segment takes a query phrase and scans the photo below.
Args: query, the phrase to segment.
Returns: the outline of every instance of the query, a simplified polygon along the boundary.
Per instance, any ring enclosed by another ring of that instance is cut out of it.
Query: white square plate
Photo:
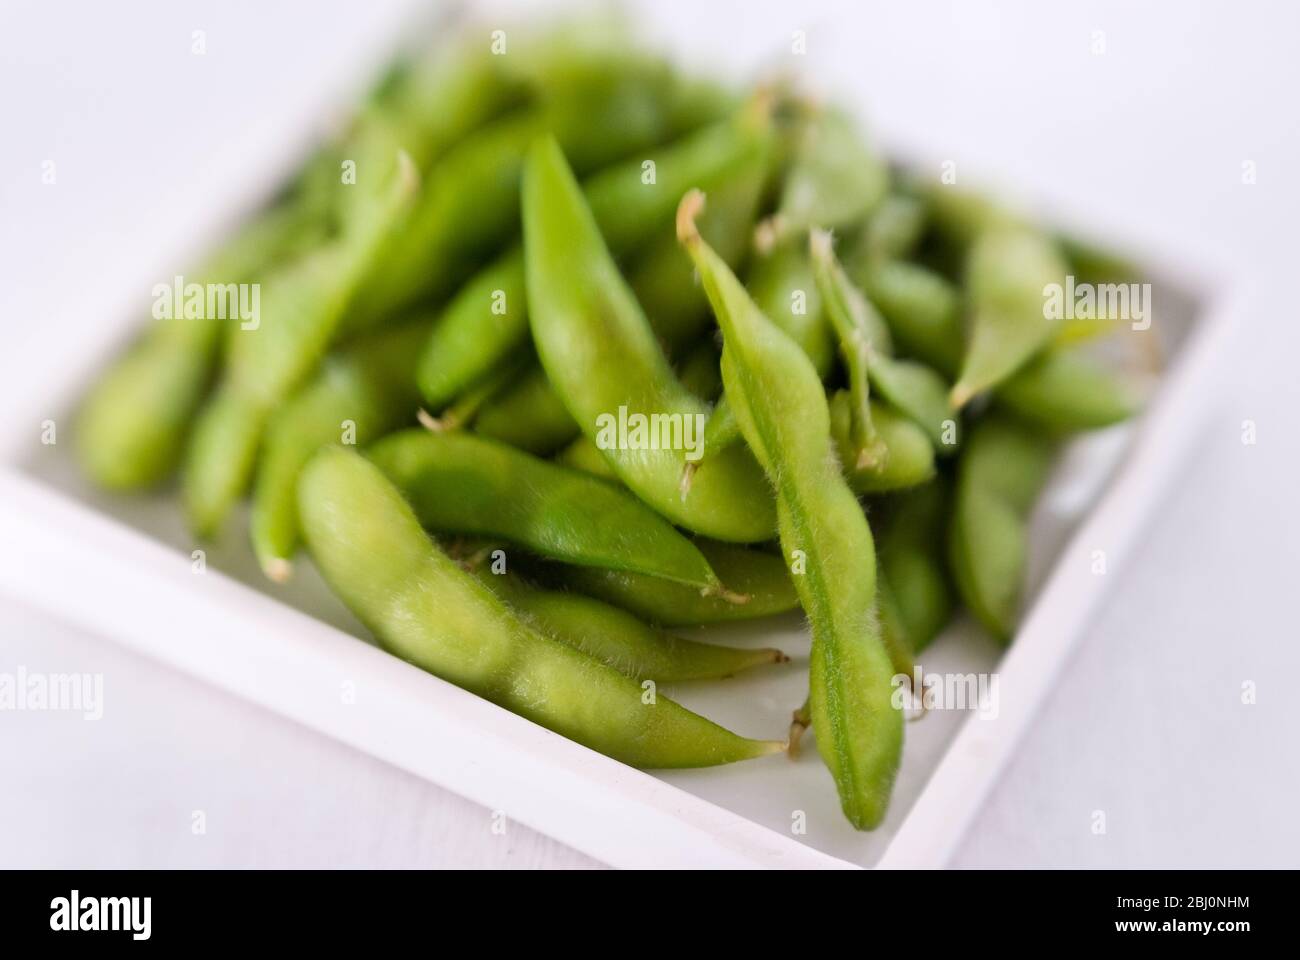
[[[304,561],[293,584],[278,588],[263,579],[235,519],[221,545],[206,547],[206,571],[194,572],[193,543],[170,496],[123,500],[98,493],[80,480],[66,441],[77,396],[143,314],[121,311],[113,325],[96,324],[108,304],[130,303],[132,286],[96,292],[98,312],[86,291],[64,292],[63,316],[85,316],[54,348],[34,355],[23,377],[0,385],[6,415],[0,468],[0,589],[27,597],[64,617],[490,807],[615,866],[935,866],[943,864],[1068,656],[1106,584],[1090,571],[1093,550],[1104,549],[1109,565],[1119,564],[1196,428],[1209,372],[1234,313],[1222,283],[1165,250],[1142,261],[1155,279],[1155,333],[1169,364],[1141,421],[1072,443],[1034,515],[1030,602],[1014,645],[1004,654],[967,622],[956,623],[921,659],[928,672],[998,672],[997,716],[940,710],[907,727],[903,767],[887,821],[873,834],[855,833],[842,818],[832,783],[811,745],[794,764],[779,757],[714,769],[646,774],[607,759],[380,652]],[[797,616],[711,632],[723,642],[780,645],[795,661],[714,685],[684,685],[666,692],[723,724],[751,736],[781,737],[805,692],[808,642]],[[290,170],[303,138],[287,137],[249,162],[250,174],[209,199],[213,209],[246,209],[265,193],[269,175]],[[60,442],[42,446],[41,424],[54,420]]]

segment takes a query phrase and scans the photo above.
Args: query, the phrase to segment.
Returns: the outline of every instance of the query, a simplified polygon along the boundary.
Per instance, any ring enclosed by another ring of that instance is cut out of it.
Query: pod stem
[[[720,583],[701,588],[701,597],[713,597],[734,605],[741,605],[749,603],[751,599],[750,595],[729,590]]]
[[[685,501],[690,491],[693,484],[693,479],[698,467],[698,461],[687,461],[684,466],[679,484],[679,490],[682,501]]]
[[[787,753],[792,760],[797,758],[800,754],[802,736],[811,725],[810,705],[807,699],[802,706],[792,711],[792,718],[789,730]]]
[[[278,584],[286,583],[291,579],[293,572],[293,564],[288,558],[274,556],[264,558],[261,563],[264,574],[272,581]]]

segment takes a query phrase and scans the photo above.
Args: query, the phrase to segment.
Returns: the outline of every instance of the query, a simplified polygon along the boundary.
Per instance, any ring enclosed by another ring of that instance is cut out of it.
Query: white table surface
[[[1296,224],[1300,222],[1297,9],[1280,3],[858,4],[703,3],[663,0],[642,5],[653,29],[703,60],[740,71],[778,60],[794,29],[809,31],[808,69],[865,101],[881,137],[931,161],[952,159],[1025,195],[1050,198],[1075,212],[1146,235],[1175,235],[1184,249],[1229,267],[1251,291],[1246,324],[1220,365],[1222,390],[1205,418],[1201,440],[1131,559],[1109,572],[1110,596],[1035,727],[975,822],[955,862],[964,866],[1299,866],[1300,714],[1288,681],[1300,673],[1300,638],[1291,604],[1300,581],[1300,513],[1293,504],[1300,467]],[[195,221],[217,222],[204,192],[240,170],[242,144],[269,135],[346,87],[365,39],[389,34],[411,4],[192,2],[139,1],[129,5],[10,0],[0,15],[0,86],[6,130],[0,155],[0,316],[7,343],[0,376],[19,371],[25,351],[56,349],[40,319],[57,290],[142,270],[137,250],[185,244]],[[59,713],[0,712],[0,866],[594,866],[590,859],[514,823],[494,832],[492,812],[63,623],[14,596],[0,596],[0,670],[103,673],[106,711],[99,722]],[[206,30],[207,54],[190,54],[194,29]],[[1241,443],[1242,421],[1256,423],[1258,443]],[[57,184],[41,184],[44,161],[55,161]],[[1242,162],[1253,161],[1258,182],[1242,184]],[[1255,684],[1256,703],[1242,704],[1244,682]],[[1105,811],[1106,833],[1094,833],[1094,811]],[[1092,53],[1096,31],[1104,32],[1105,54]]]

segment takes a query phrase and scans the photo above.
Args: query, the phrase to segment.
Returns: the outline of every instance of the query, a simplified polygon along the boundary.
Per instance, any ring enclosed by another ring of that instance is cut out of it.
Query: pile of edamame
[[[203,283],[260,285],[261,314],[255,326],[219,317],[156,318],[85,396],[77,424],[78,451],[89,478],[113,491],[139,492],[178,480],[181,503],[196,538],[226,536],[233,506],[251,497],[251,544],[268,578],[287,580],[301,546],[358,619],[393,654],[611,757],[645,768],[710,766],[782,752],[785,730],[764,741],[740,736],[647,689],[644,681],[712,680],[786,661],[778,650],[724,647],[669,630],[803,610],[812,633],[808,696],[790,733],[810,723],[849,821],[870,830],[886,815],[905,728],[892,683],[963,607],[1001,642],[1011,640],[1021,602],[1028,517],[1063,438],[1124,420],[1136,410],[1131,384],[1092,348],[1121,329],[1117,323],[1068,324],[1048,318],[1043,291],[1070,275],[1095,281],[1128,279],[1122,263],[1059,238],[983,197],[893,169],[845,111],[816,103],[785,80],[744,92],[685,75],[622,32],[569,24],[507,33],[466,29],[390,70],[339,137],[319,148],[290,185],[197,269]],[[670,425],[658,433],[609,429],[636,422]]]

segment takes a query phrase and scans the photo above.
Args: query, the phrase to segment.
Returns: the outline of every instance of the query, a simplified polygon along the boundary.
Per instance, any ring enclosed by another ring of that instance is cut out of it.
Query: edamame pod
[[[806,245],[797,238],[792,238],[752,261],[747,285],[756,304],[765,315],[792,337],[813,363],[823,379],[833,367],[835,351],[833,330],[827,320]],[[724,395],[715,406],[706,424],[704,445],[707,456],[722,450],[741,439],[739,424]]]
[[[585,436],[580,435],[556,454],[553,458],[555,462],[571,469],[581,471],[602,480],[619,483],[617,476],[594,443]]]
[[[959,462],[954,505],[949,531],[949,561],[956,585],[968,609],[1003,644],[1010,640],[1018,614],[1025,569],[1028,516],[1037,495],[1048,474],[1053,450],[1050,441],[1008,418],[988,415],[972,426]]]
[[[700,399],[708,401],[716,399],[721,391],[721,378],[719,366],[719,351],[712,337],[706,337],[697,343],[695,347],[686,353],[678,365],[678,375],[684,387]],[[618,477],[595,443],[580,433],[572,442],[555,456],[556,461],[572,468],[581,470],[603,479],[618,482]],[[707,426],[705,437],[707,445]]]
[[[875,620],[875,553],[871,534],[859,503],[839,472],[831,451],[829,415],[820,377],[810,361],[787,334],[762,315],[734,275],[702,240],[693,226],[703,195],[692,191],[679,209],[679,236],[695,262],[724,335],[722,376],[745,438],[776,489],[781,546],[794,571],[795,588],[813,630],[810,664],[811,710],[821,755],[833,775],[846,816],[857,829],[871,829],[884,817],[902,749],[902,715],[892,704],[892,665]]]
[[[974,395],[1002,383],[1050,342],[1058,325],[1046,308],[1045,297],[1050,284],[1064,284],[1067,268],[1051,241],[1035,231],[1019,228],[1002,228],[983,231],[975,240],[968,257],[966,270],[969,292],[970,330],[961,372],[950,396],[953,406],[960,409]]]
[[[888,167],[878,153],[869,148],[856,129],[852,120],[841,110],[822,110],[807,122],[801,133],[793,164],[786,177],[777,211],[759,230],[757,237],[759,249],[768,249],[815,226],[836,228],[862,220],[884,199],[889,185]]]
[[[671,229],[673,214],[681,194],[699,182],[727,181],[739,208],[728,218],[718,218],[716,229],[739,254],[747,245],[772,134],[761,103],[751,105],[736,116],[699,131],[644,157],[623,162],[592,176],[583,189],[611,253],[619,258],[647,240],[660,226]],[[430,410],[439,410],[527,341],[529,335],[522,252],[516,247],[473,276],[452,300],[434,328],[420,363],[420,389]],[[690,280],[690,267],[670,236],[673,269],[665,279],[672,293],[659,314],[665,326],[656,330],[662,338],[673,332],[676,343],[682,343],[682,329],[694,324],[684,299],[697,298],[702,312],[708,308]],[[653,178],[647,183],[647,170],[653,170]]]
[[[1055,348],[1047,351],[1004,382],[994,393],[997,404],[1024,419],[1058,433],[1095,429],[1115,424],[1131,417],[1137,411],[1137,402],[1132,389],[1107,368],[1078,349]]]
[[[947,377],[955,377],[960,369],[964,348],[960,297],[956,288],[941,275],[917,264],[899,260],[882,260],[851,274],[883,317],[902,353],[919,359]]]
[[[611,568],[666,578],[715,594],[727,595],[702,553],[682,534],[627,492],[582,473],[567,470],[504,445],[465,433],[436,434],[416,429],[396,433],[375,444],[367,454],[402,491],[425,526],[435,531],[505,538],[548,557],[570,563]]]
[[[217,366],[223,324],[238,322],[214,317],[189,318],[182,315],[159,319],[102,376],[81,404],[75,429],[77,454],[83,468],[95,484],[112,490],[137,490],[159,485],[173,474],[193,418],[208,390]],[[312,233],[314,220],[302,211],[294,197],[249,221],[198,273],[212,283],[240,283],[271,266],[306,233]]]
[[[539,456],[547,455],[568,444],[582,432],[552,387],[541,367],[533,365],[522,373],[516,383],[485,404],[472,423],[473,432]]]
[[[865,267],[877,262],[909,257],[915,252],[924,235],[926,224],[926,211],[923,203],[916,197],[895,192],[886,197],[879,205],[860,230],[846,267],[853,274],[852,265],[860,264]]]
[[[291,560],[298,544],[297,481],[301,469],[319,447],[331,443],[366,444],[410,420],[419,398],[413,380],[416,352],[430,329],[427,320],[419,320],[371,335],[326,359],[319,374],[271,418],[260,457],[253,493],[250,521],[253,546],[262,569],[271,579],[282,583],[292,572]]]
[[[942,476],[933,481],[893,496],[879,506],[880,521],[872,526],[877,531],[879,584],[888,591],[888,612],[882,592],[881,617],[887,643],[909,658],[923,651],[949,621],[953,607],[952,591],[947,578],[944,545],[948,505],[948,483]]]
[[[867,381],[883,399],[926,431],[938,452],[954,452],[958,441],[956,416],[948,404],[948,384],[933,370],[921,363],[894,359],[888,329],[874,308],[850,280],[834,256],[829,233],[815,230],[810,233],[810,248],[816,268],[817,282],[829,316],[840,337],[850,375],[851,399],[854,403],[855,427],[859,417],[870,426],[869,413],[861,413],[866,403]],[[882,467],[883,445],[871,428],[864,439],[859,432],[860,457],[864,441],[878,445],[868,462],[856,464],[863,468]],[[857,388],[861,389],[861,399],[852,393]]]
[[[527,584],[510,574],[495,574],[485,565],[475,567],[476,576],[534,629],[572,646],[631,677],[663,683],[725,678],[759,665],[784,662],[787,658],[778,650],[770,648],[745,649],[690,641],[648,626],[629,613],[598,600],[575,593],[546,590]]]
[[[830,433],[844,473],[851,488],[858,493],[879,493],[903,489],[927,482],[935,475],[935,458],[934,447],[926,433],[913,422],[886,405],[872,400],[871,417],[878,438],[885,452],[879,465],[868,468],[857,467],[860,457],[852,431],[852,412],[848,390],[840,390],[831,395],[828,402],[830,417]]]
[[[428,538],[399,492],[371,462],[339,446],[320,449],[305,469],[299,482],[299,505],[305,539],[326,581],[384,648],[398,657],[567,737],[621,761],[644,768],[696,767],[738,761],[778,752],[784,744],[741,738],[661,695],[645,700],[643,685],[570,646],[540,634],[518,619],[494,593],[442,553]]]
[[[340,238],[283,268],[267,282],[258,326],[231,333],[224,375],[216,395],[199,414],[186,458],[183,488],[186,513],[193,531],[202,538],[215,535],[233,503],[242,495],[250,479],[258,446],[270,416],[315,369],[330,344],[353,292],[416,189],[416,175],[407,155],[398,153],[391,172],[369,203],[356,206],[353,220]]]
[[[749,452],[737,446],[701,464],[688,494],[678,490],[688,453],[699,454],[698,439],[690,451],[691,431],[702,431],[706,406],[678,382],[635,298],[613,262],[556,141],[548,137],[531,148],[524,181],[525,262],[531,326],[538,353],[551,384],[585,435],[595,440],[627,488],[676,524],[717,539],[748,543],[770,538],[775,519],[769,488]],[[646,426],[637,435],[629,425],[635,422]]]
[[[591,63],[572,65],[576,82],[560,83],[537,104],[525,107],[488,124],[447,152],[428,173],[428,186],[404,227],[393,240],[357,302],[358,309],[371,318],[380,318],[421,299],[438,299],[449,294],[486,257],[505,242],[518,224],[520,175],[528,145],[541,134],[553,134],[573,156],[579,172],[591,171],[677,135],[677,107],[683,91],[662,62],[638,57],[624,64],[598,57]]]
[[[781,556],[759,550],[696,538],[695,543],[717,575],[731,589],[750,598],[745,604],[734,604],[717,597],[703,596],[695,589],[663,579],[625,572],[588,567],[551,566],[541,573],[561,584],[624,609],[647,621],[667,627],[684,627],[754,619],[796,610],[799,602],[789,573]]]
[[[845,279],[830,249],[830,234],[815,230],[809,233],[809,247],[814,261],[817,287],[825,304],[825,311],[836,333],[847,377],[850,418],[849,431],[857,459],[846,465],[857,471],[877,471],[885,468],[888,451],[872,422],[870,396],[870,368],[879,352],[887,349],[888,333],[883,321],[861,294]]]
[[[635,261],[628,272],[628,281],[650,324],[670,355],[705,332],[709,325],[708,302],[693,277],[693,269],[677,242],[670,214],[665,224],[666,229]],[[748,252],[764,184],[768,177],[772,150],[764,148],[754,150],[725,177],[697,177],[674,196],[673,209],[686,189],[703,184],[714,190],[718,202],[701,224],[701,229],[729,263],[738,267]],[[600,223],[599,210],[592,208]]]

